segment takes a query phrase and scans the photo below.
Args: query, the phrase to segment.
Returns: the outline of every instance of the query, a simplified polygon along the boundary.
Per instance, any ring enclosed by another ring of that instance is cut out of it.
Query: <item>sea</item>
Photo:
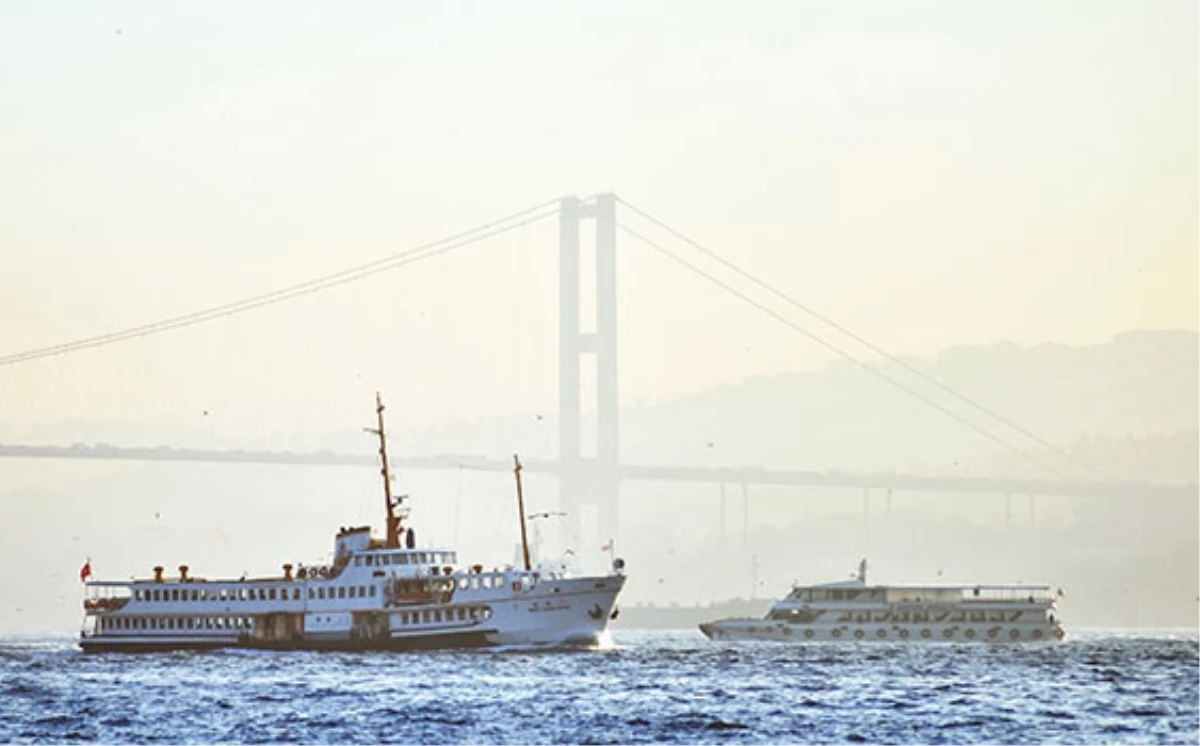
[[[1080,631],[1059,644],[713,643],[693,630],[616,630],[595,649],[516,649],[383,653],[227,651],[144,654],[81,654],[71,636],[0,636],[0,743],[193,743],[631,744],[870,743],[887,744],[1200,743],[1200,635],[1195,631]]]

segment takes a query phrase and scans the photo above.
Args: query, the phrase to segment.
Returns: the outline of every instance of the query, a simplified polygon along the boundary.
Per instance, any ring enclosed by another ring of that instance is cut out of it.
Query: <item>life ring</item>
[[[909,630],[905,629],[901,629],[898,634],[901,639],[908,639],[910,635]]]
[[[993,639],[997,637],[999,633],[999,629],[990,629],[987,634],[989,639]]]
[[[964,634],[967,639],[973,639],[975,636],[975,630],[972,628],[968,628]]]
[[[887,633],[885,629],[881,628],[876,631],[876,636],[881,639],[886,638]]]
[[[931,630],[927,629],[922,629],[920,635],[923,639],[927,639],[931,638],[932,634]]]
[[[859,629],[860,630],[856,630],[854,634],[855,638],[860,640],[863,639],[863,638],[865,634],[863,630]]]
[[[1043,635],[1043,631],[1039,629],[1035,629],[1031,635],[1033,639],[1041,639]]]
[[[841,629],[834,629],[831,633],[831,637],[836,638],[840,638],[842,631]]]
[[[954,634],[954,630],[951,628],[944,629],[942,634],[945,639],[950,639]]]
[[[812,629],[807,629],[804,633],[805,638],[809,639],[813,638],[815,633]]]
[[[1012,629],[1009,633],[1009,637],[1014,640],[1019,639],[1020,635],[1020,631],[1017,629]]]

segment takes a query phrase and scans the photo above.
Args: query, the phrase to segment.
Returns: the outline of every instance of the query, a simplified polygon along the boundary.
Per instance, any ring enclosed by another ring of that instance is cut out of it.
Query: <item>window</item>
[[[346,594],[346,586],[339,586],[337,596],[339,598],[345,598]]]
[[[467,590],[469,583],[469,578],[463,577],[458,580],[458,586],[460,590]]]
[[[377,590],[375,585],[371,585],[370,587],[369,585],[369,595],[372,597],[376,596],[376,594]]]
[[[268,598],[271,600],[275,600],[277,596],[275,588],[271,588],[268,593]]]
[[[364,559],[360,556],[355,556],[354,561],[355,566],[360,566],[363,564],[362,560]]]
[[[299,600],[301,597],[301,591],[299,587],[295,587],[293,590],[293,594],[292,596],[293,600]]]
[[[348,590],[348,598],[352,598],[356,597],[357,593],[357,587],[351,586]]]
[[[458,608],[457,611],[457,620],[461,621],[465,620],[466,616],[466,610],[463,608]]]
[[[480,580],[478,576],[470,578],[470,586],[474,589],[479,589],[480,585]]]

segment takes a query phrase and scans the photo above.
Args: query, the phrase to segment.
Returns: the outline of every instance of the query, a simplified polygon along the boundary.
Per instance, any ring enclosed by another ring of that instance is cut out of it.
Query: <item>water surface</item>
[[[983,644],[967,645],[711,643],[695,632],[617,630],[611,644],[597,650],[525,650],[388,653],[312,653],[244,651],[82,655],[68,637],[0,637],[0,743],[914,743],[1200,743],[1200,636],[1195,632],[1082,632],[1060,645]]]

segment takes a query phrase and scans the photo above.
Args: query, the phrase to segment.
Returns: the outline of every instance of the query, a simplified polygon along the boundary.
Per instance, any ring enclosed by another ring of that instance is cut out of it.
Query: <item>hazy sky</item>
[[[6,3],[0,30],[0,168],[0,356],[136,325],[281,287],[434,239],[563,194],[614,191],[896,353],[929,354],[955,343],[1099,342],[1130,328],[1198,328],[1198,11],[1195,2],[911,2],[649,3],[615,0],[603,3]],[[371,391],[384,389],[403,423],[420,427],[449,419],[556,406],[556,228],[552,220],[477,246],[303,300],[157,337],[0,369],[0,439],[19,437],[38,422],[73,417],[194,425],[215,432],[311,432],[368,416]],[[653,399],[759,373],[820,365],[830,354],[624,237],[620,237],[621,399]]]

